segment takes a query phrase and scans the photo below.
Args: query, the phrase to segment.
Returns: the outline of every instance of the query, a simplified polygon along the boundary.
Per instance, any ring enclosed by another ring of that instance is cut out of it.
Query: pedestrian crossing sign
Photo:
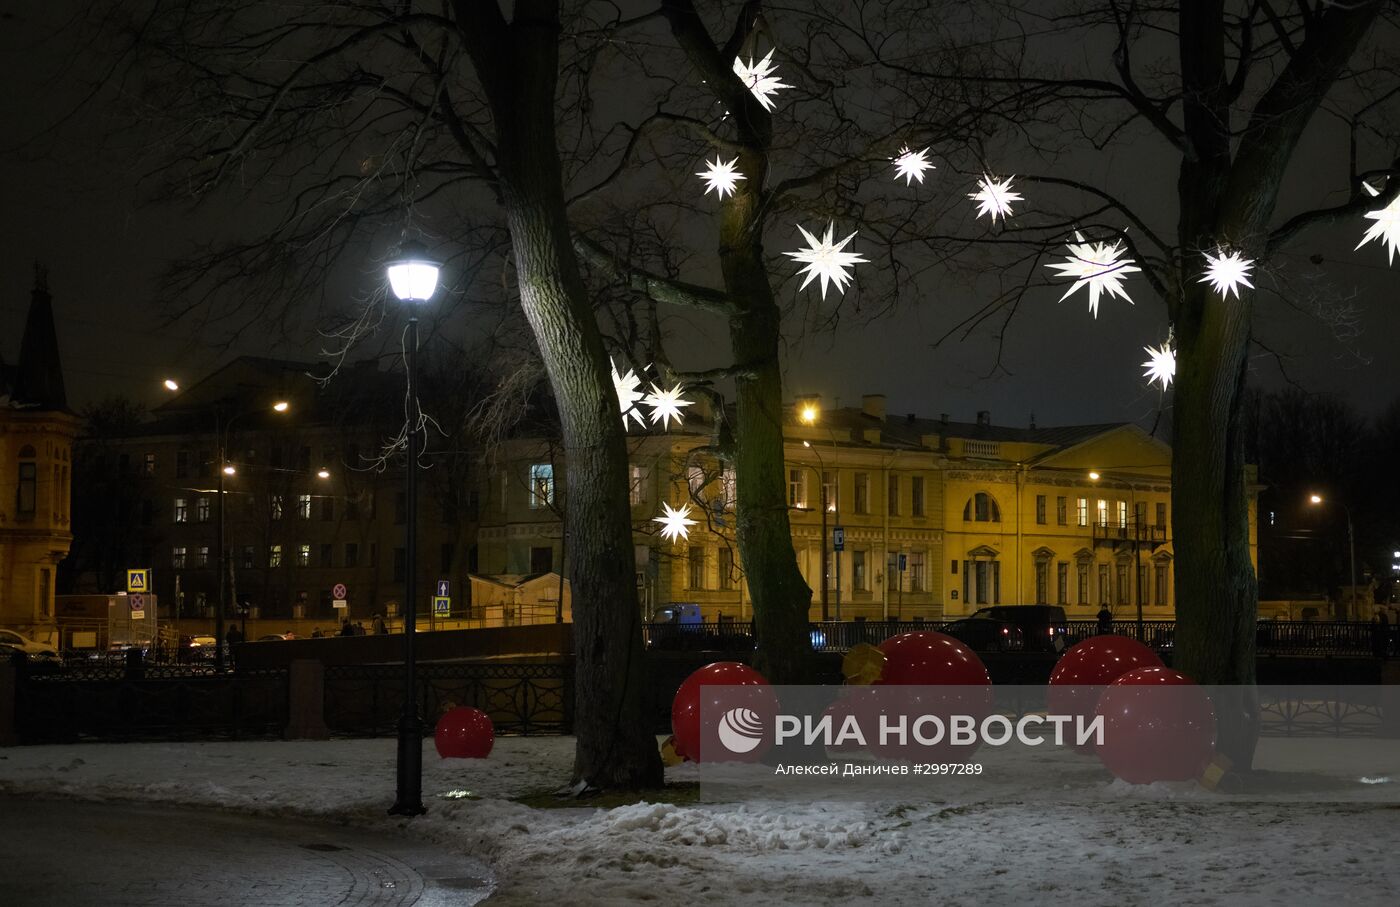
[[[149,568],[142,568],[140,569],[129,569],[126,571],[127,579],[127,593],[144,593],[149,591],[150,581],[150,572]]]
[[[433,599],[433,609],[435,614],[445,614],[450,613],[451,603],[450,597],[442,596],[435,596]]]

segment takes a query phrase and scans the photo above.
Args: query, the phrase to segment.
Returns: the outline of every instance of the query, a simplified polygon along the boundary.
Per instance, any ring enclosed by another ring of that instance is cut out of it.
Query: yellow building
[[[79,420],[68,410],[46,273],[36,268],[36,280],[15,367],[9,368],[0,360],[0,627],[15,630],[40,642],[57,643],[54,599],[57,564],[67,555],[72,540],[70,488],[73,444]]]
[[[1140,602],[1145,618],[1174,618],[1169,446],[1129,423],[1017,428],[993,425],[986,411],[970,423],[887,414],[883,395],[868,395],[859,408],[823,409],[818,398],[802,398],[785,411],[787,478],[793,540],[800,570],[813,591],[812,619],[935,620],[964,615],[990,604],[1059,604],[1073,617],[1092,617],[1105,605],[1119,617],[1136,616]],[[734,535],[733,476],[710,452],[708,426],[702,417],[666,434],[632,432],[630,462],[636,571],[640,597],[648,616],[676,605],[695,605],[705,620],[748,619],[752,614]],[[519,440],[507,446],[484,498],[480,544],[483,571],[532,574],[561,569],[568,552],[560,528],[565,495],[562,458],[555,444]],[[688,506],[695,523],[686,539],[666,541],[655,521],[663,504]],[[833,550],[837,527],[843,536],[841,551]]]

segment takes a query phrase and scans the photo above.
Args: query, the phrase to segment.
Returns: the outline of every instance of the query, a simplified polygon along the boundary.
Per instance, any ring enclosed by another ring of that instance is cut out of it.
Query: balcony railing
[[[1143,544],[1161,544],[1168,541],[1168,527],[1160,524],[1130,520],[1124,523],[1094,521],[1091,525],[1094,543],[1104,542],[1113,543],[1125,542]]]

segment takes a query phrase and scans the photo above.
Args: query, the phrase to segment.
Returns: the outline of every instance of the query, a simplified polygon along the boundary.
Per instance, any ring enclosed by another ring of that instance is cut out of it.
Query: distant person
[[[1111,634],[1113,631],[1113,617],[1112,612],[1106,604],[1097,612],[1098,634]]]
[[[311,638],[315,639],[324,638],[324,634],[320,627],[318,626],[312,630]]]
[[[339,635],[343,637],[349,637],[355,635],[354,627],[347,617],[343,622]]]
[[[354,629],[354,635],[359,636],[364,636],[367,632],[362,622],[356,622]]]
[[[387,626],[381,615],[375,613],[372,623],[372,630],[375,635],[387,635],[388,631]]]
[[[231,624],[226,631],[225,636],[225,642],[231,646],[240,643],[244,641],[243,635],[240,630],[237,624]]]

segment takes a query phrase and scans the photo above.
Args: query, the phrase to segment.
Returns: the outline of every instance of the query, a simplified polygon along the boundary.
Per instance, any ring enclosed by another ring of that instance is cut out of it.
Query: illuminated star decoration
[[[798,224],[799,229],[808,243],[808,248],[795,252],[784,252],[788,256],[806,265],[801,271],[807,275],[799,290],[804,289],[815,279],[820,279],[821,294],[824,300],[829,283],[834,284],[837,290],[843,293],[852,276],[850,272],[854,265],[869,261],[857,253],[841,251],[857,235],[854,231],[838,243],[833,242],[834,222],[829,222],[828,227],[820,241]]]
[[[775,74],[776,66],[772,62],[773,51],[771,49],[764,58],[755,65],[751,56],[747,65],[737,56],[734,61],[733,70],[764,108],[770,111],[774,109],[773,95],[781,89],[794,87],[780,81]]]
[[[1254,265],[1253,261],[1245,258],[1238,252],[1228,253],[1221,249],[1217,249],[1218,255],[1214,256],[1209,253],[1203,253],[1207,263],[1206,271],[1199,282],[1208,283],[1223,297],[1227,297],[1232,293],[1239,299],[1239,286],[1254,288],[1248,278]]]
[[[1395,255],[1400,251],[1400,196],[1397,196],[1387,207],[1365,214],[1365,217],[1374,221],[1368,228],[1357,249],[1375,239],[1380,239],[1388,248],[1388,264],[1393,264]],[[1379,195],[1379,191],[1374,189],[1368,183],[1362,183],[1366,190],[1373,197]]]
[[[623,422],[625,428],[629,416],[635,419],[639,425],[645,427],[645,418],[637,407],[637,403],[644,395],[637,389],[640,383],[640,378],[629,368],[625,374],[619,374],[614,361],[611,373],[617,395]]]
[[[1111,245],[1106,242],[1096,243],[1086,242],[1082,234],[1076,231],[1075,235],[1077,242],[1068,244],[1069,255],[1064,263],[1052,263],[1045,266],[1059,270],[1059,276],[1077,278],[1061,298],[1061,302],[1083,286],[1087,285],[1089,289],[1089,306],[1092,314],[1096,319],[1101,293],[1122,298],[1132,305],[1132,301],[1123,288],[1122,283],[1126,274],[1140,270],[1131,259],[1118,260],[1125,250],[1117,240]]]
[[[682,408],[692,405],[693,401],[682,399],[681,395],[684,391],[684,385],[678,384],[668,390],[664,390],[652,384],[652,393],[645,397],[643,403],[652,409],[650,418],[653,425],[660,423],[665,428],[669,428],[669,423],[673,418],[679,426],[683,424]]]
[[[1149,360],[1143,363],[1144,375],[1148,380],[1149,384],[1159,383],[1165,392],[1174,378],[1176,366],[1176,355],[1169,342],[1165,342],[1159,347],[1143,347],[1149,356]]]
[[[999,216],[1008,218],[1012,215],[1011,202],[1022,200],[1022,196],[1009,190],[1014,176],[998,181],[985,174],[978,182],[978,192],[969,194],[970,199],[979,202],[977,218],[989,213],[994,224]]]
[[[688,504],[683,504],[678,508],[672,508],[668,503],[662,502],[663,516],[653,518],[653,522],[662,523],[661,534],[665,539],[674,542],[688,538],[689,527],[695,525],[697,521],[689,519],[690,508]]]
[[[715,161],[706,161],[706,170],[695,173],[706,182],[705,195],[714,190],[721,199],[736,192],[737,181],[747,179],[744,175],[736,171],[737,157],[728,162],[722,162],[717,154]]]
[[[934,165],[927,160],[928,148],[916,152],[911,150],[908,146],[903,146],[892,161],[897,171],[895,179],[904,178],[907,186],[916,181],[922,184],[924,177],[924,171],[934,169]]]

